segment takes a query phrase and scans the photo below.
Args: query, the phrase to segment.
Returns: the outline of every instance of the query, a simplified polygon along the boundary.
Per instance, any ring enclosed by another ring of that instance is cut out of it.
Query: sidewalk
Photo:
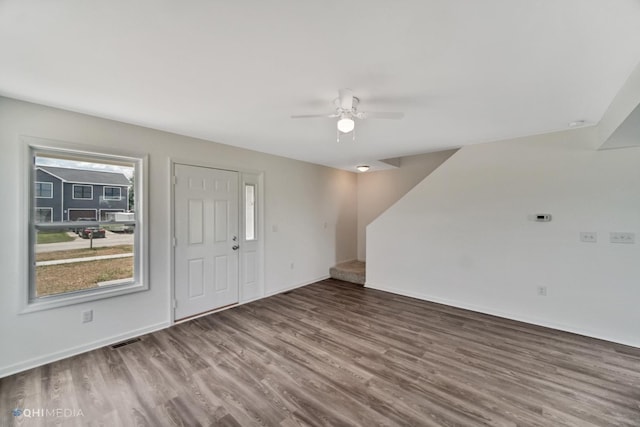
[[[44,266],[64,264],[93,261],[102,260],[132,257],[134,253],[125,253],[127,254],[122,254],[106,255],[90,257],[55,260],[36,262],[36,266]]]
[[[83,239],[70,232],[69,235],[75,239],[73,241],[54,243],[40,244],[36,244],[36,253],[40,253],[56,251],[79,249],[89,248],[90,243],[89,239]],[[107,231],[105,237],[106,238],[98,238],[93,240],[93,247],[100,247],[115,246],[127,244],[134,244],[134,234],[120,234]]]

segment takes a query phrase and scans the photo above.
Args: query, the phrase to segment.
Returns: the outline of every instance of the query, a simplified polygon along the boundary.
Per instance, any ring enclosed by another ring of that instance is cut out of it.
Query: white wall
[[[367,286],[628,344],[640,348],[640,148],[597,151],[600,141],[596,126],[577,130],[464,147],[367,228]],[[613,244],[608,241],[610,231],[636,232],[636,244]],[[551,213],[554,219],[548,223],[531,222],[527,216],[536,213]],[[598,232],[598,243],[583,243],[578,239],[581,231]],[[537,286],[547,286],[548,297],[536,296]]]
[[[357,190],[357,208],[358,212],[357,237],[358,260],[365,261],[366,257],[366,226],[403,196],[412,188],[450,157],[456,150],[443,151],[404,157],[400,159],[400,166],[395,169],[358,173]]]
[[[356,258],[356,176],[352,173],[111,121],[0,97],[0,172],[2,208],[0,214],[0,270],[2,275],[0,292],[0,376],[77,352],[169,325],[170,281],[169,158],[235,168],[264,171],[266,199],[265,286],[267,295],[327,277],[329,267],[337,262]],[[28,220],[21,210],[20,182],[24,174],[23,144],[19,139],[19,134],[91,145],[133,150],[149,154],[150,291],[94,302],[22,315],[18,314],[20,288],[27,286],[22,264],[27,251],[21,240]],[[81,324],[80,312],[88,308],[94,309],[94,322]]]

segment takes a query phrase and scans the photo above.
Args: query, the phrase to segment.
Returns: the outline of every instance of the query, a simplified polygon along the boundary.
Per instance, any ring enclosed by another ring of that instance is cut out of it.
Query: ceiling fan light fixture
[[[348,133],[354,130],[355,125],[354,120],[348,117],[344,117],[337,121],[337,128],[340,132],[344,133]]]
[[[365,172],[369,170],[370,168],[370,166],[366,165],[360,165],[356,167],[357,170],[361,172]]]

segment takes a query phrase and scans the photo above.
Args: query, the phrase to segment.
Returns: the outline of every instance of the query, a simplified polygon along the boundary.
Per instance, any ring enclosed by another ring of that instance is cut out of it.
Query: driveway
[[[90,239],[83,239],[77,236],[75,233],[69,232],[69,235],[75,237],[74,241],[56,243],[40,244],[36,244],[36,253],[40,253],[57,251],[88,248],[90,247]],[[103,247],[133,244],[134,240],[134,234],[114,233],[110,231],[106,231],[105,238],[93,239],[93,247]]]

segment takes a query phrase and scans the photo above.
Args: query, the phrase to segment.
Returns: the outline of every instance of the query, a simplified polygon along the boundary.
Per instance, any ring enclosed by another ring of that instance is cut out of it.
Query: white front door
[[[238,302],[238,236],[238,172],[176,164],[174,172],[175,176],[175,187],[174,210],[176,242],[175,251],[175,319],[178,320]]]

